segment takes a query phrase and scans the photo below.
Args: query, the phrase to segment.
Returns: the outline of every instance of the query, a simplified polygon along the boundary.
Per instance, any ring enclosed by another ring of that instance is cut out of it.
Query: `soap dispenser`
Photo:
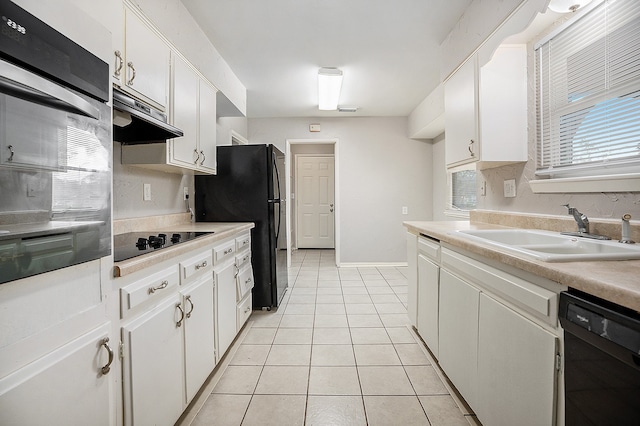
[[[634,243],[636,242],[631,239],[631,231],[630,222],[631,216],[630,214],[626,214],[622,216],[622,225],[621,238],[619,241],[620,243],[631,244],[636,244]]]

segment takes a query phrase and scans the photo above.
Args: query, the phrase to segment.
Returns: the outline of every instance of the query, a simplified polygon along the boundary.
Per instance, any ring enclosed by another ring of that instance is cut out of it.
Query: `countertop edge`
[[[550,262],[541,262],[501,251],[453,234],[455,230],[478,229],[508,229],[509,227],[479,222],[459,221],[408,221],[402,223],[411,233],[424,235],[447,243],[451,245],[542,277],[569,287],[574,288],[640,312],[640,260],[610,261]]]

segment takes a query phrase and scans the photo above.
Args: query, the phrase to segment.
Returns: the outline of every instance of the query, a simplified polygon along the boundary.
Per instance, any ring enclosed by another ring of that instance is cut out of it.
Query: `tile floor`
[[[235,351],[208,398],[190,425],[309,425],[478,425],[475,415],[463,414],[441,380],[428,355],[418,343],[408,324],[406,312],[407,294],[406,268],[387,267],[349,268],[335,268],[334,250],[301,250],[293,252],[289,280],[289,289],[278,311],[254,312],[241,339],[232,347]]]

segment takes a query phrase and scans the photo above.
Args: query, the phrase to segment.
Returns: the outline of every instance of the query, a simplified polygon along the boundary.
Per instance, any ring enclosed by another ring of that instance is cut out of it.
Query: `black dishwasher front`
[[[640,314],[632,310],[575,290],[569,290],[560,294],[560,321],[565,333],[565,403],[566,409],[565,426],[627,425],[640,426]]]

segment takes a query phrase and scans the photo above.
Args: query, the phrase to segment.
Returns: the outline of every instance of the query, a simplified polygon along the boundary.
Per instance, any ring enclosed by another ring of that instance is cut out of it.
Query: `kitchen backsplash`
[[[161,172],[137,167],[122,165],[121,160],[121,150],[122,144],[114,141],[113,152],[114,157],[113,190],[113,218],[118,219],[171,214],[187,211],[185,202],[183,198],[183,187],[189,187],[189,193],[193,195],[193,176]],[[143,201],[143,184],[151,184],[151,201]],[[193,208],[193,197],[190,197],[190,204]]]

